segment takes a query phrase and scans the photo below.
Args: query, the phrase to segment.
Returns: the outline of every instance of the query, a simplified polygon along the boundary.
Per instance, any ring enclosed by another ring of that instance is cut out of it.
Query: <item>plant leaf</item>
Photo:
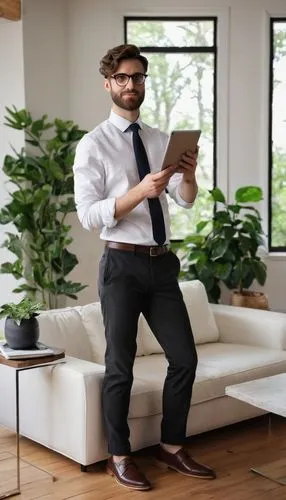
[[[228,248],[229,243],[225,238],[221,238],[216,240],[213,242],[211,253],[211,258],[214,260],[221,258],[224,255]]]
[[[220,202],[225,204],[226,200],[225,201],[225,197],[222,191],[217,187],[215,187],[215,188],[209,191],[212,197],[215,202]]]
[[[237,203],[260,202],[263,198],[263,193],[261,188],[257,186],[245,186],[238,189],[237,190],[235,194],[235,199]]]
[[[232,268],[232,265],[229,263],[223,263],[216,262],[215,265],[215,276],[220,280],[226,280],[229,276],[231,272]]]
[[[259,284],[263,286],[265,283],[267,275],[266,271],[266,267],[265,263],[260,260],[256,259],[255,259],[253,260],[252,260],[251,264],[255,277]]]
[[[209,220],[205,221],[200,221],[196,226],[196,230],[198,233],[202,231],[211,221]]]

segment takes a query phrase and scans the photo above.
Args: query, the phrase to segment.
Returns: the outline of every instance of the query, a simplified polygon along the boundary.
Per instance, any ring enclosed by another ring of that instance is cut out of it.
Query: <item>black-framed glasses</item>
[[[141,73],[138,72],[131,75],[130,75],[123,73],[119,73],[111,76],[110,78],[116,79],[115,80],[117,85],[121,87],[125,87],[129,82],[130,78],[131,78],[134,84],[137,85],[142,85],[145,83],[146,77],[149,75]]]

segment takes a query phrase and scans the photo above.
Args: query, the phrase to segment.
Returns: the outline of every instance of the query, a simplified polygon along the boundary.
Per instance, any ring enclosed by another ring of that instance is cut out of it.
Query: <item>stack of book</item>
[[[39,341],[34,348],[26,349],[11,349],[5,341],[0,341],[0,354],[7,359],[25,359],[43,357],[62,353],[65,351],[60,349],[47,346]]]

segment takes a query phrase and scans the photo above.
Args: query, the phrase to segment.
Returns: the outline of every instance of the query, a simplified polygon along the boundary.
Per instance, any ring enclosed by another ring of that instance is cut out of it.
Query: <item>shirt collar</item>
[[[117,114],[112,110],[111,110],[109,118],[109,121],[114,125],[120,130],[123,132],[125,132],[128,128],[132,122],[122,117]],[[138,123],[141,129],[143,124],[141,119],[140,116],[139,116],[137,120],[133,123]]]

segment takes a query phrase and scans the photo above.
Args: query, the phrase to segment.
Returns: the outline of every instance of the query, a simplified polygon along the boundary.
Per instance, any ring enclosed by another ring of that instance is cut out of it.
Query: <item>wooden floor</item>
[[[186,477],[176,472],[157,468],[152,458],[152,449],[145,450],[134,455],[136,460],[154,486],[150,492],[135,492],[120,486],[104,472],[104,462],[90,467],[87,473],[81,473],[79,465],[66,458],[28,440],[21,438],[21,456],[24,460],[21,464],[21,494],[14,498],[25,500],[39,499],[44,500],[62,500],[66,499],[83,500],[135,500],[143,498],[151,500],[286,500],[286,487],[275,482],[253,473],[249,468],[286,456],[286,420],[275,416],[271,416],[271,433],[269,433],[268,416],[266,415],[257,419],[190,438],[189,450],[195,459],[215,468],[218,476],[216,480],[204,480]],[[0,495],[15,486],[15,435],[6,430],[0,429]],[[48,472],[55,475],[57,479],[53,482],[51,477],[39,469],[43,468]],[[286,475],[286,459],[285,461],[285,477]]]

